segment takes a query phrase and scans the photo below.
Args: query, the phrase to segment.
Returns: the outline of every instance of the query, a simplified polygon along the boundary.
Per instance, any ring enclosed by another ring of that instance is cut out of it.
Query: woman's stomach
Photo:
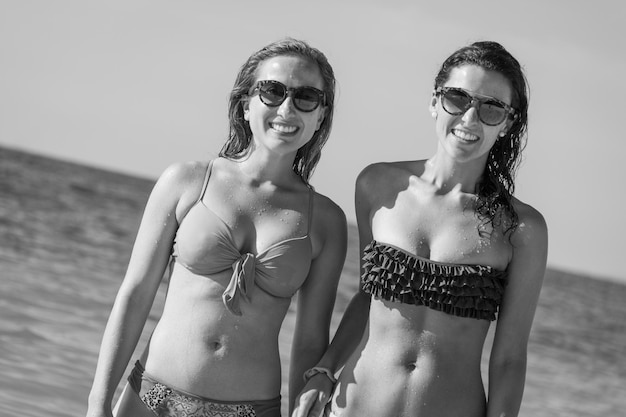
[[[278,344],[278,334],[291,300],[272,297],[256,287],[249,301],[241,301],[242,316],[233,315],[223,304],[222,295],[225,287],[222,282],[230,277],[202,277],[181,269],[172,275],[162,315],[151,338],[145,366],[147,372],[168,385],[198,395],[218,400],[258,400],[274,398],[279,395],[281,384],[281,368]]]
[[[372,415],[383,417],[409,416],[413,417],[443,415],[453,417],[483,416],[485,408],[485,397],[480,368],[482,349],[489,322],[452,316],[420,306],[404,305],[377,300],[372,300],[369,322],[362,340],[342,371],[332,402],[334,412],[341,417]]]

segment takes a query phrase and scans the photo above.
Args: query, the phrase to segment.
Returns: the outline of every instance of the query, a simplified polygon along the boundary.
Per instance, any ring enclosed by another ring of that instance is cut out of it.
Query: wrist
[[[334,386],[337,382],[336,378],[331,370],[325,367],[316,366],[311,368],[304,372],[303,377],[306,384],[312,377],[316,375],[321,374],[325,375],[331,382]]]

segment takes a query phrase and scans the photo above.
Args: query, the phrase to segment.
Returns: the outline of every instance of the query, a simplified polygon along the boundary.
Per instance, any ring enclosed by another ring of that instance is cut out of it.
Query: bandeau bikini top
[[[361,286],[364,291],[377,297],[390,301],[423,306],[457,316],[494,321],[506,287],[506,272],[496,270],[489,266],[456,264],[432,261],[428,259],[416,256],[394,246],[378,242],[374,240],[364,250]]]
[[[181,221],[175,236],[172,256],[175,261],[197,275],[208,276],[232,269],[232,275],[228,285],[222,296],[224,304],[233,314],[241,315],[240,303],[242,298],[247,301],[251,299],[255,286],[273,296],[283,298],[291,298],[306,279],[311,264],[312,250],[309,234],[312,216],[313,200],[313,190],[309,186],[309,203],[307,235],[288,239],[275,243],[256,255],[248,252],[242,253],[235,245],[232,230],[214,211],[204,204],[203,199],[209,181],[213,160],[208,166],[200,196]]]

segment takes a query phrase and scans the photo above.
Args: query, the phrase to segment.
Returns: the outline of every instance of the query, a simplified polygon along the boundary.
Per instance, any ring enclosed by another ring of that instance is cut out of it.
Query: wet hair
[[[324,85],[323,90],[325,94],[324,104],[327,110],[323,121],[309,142],[298,150],[293,163],[293,170],[307,184],[321,156],[321,151],[330,134],[334,110],[335,80],[334,72],[326,57],[322,52],[303,41],[291,38],[286,38],[267,45],[250,56],[240,69],[231,92],[229,102],[229,138],[222,148],[219,155],[227,158],[236,159],[243,157],[251,142],[252,134],[249,125],[244,119],[244,112],[243,105],[255,83],[257,70],[265,60],[279,56],[295,56],[308,60],[319,68]]]
[[[477,187],[476,193],[478,197],[476,208],[478,215],[495,226],[500,224],[502,220],[501,215],[506,214],[507,222],[506,232],[515,231],[518,225],[518,217],[512,203],[512,198],[515,188],[515,175],[521,161],[521,153],[526,144],[527,124],[527,115],[529,99],[529,92],[526,78],[519,62],[499,43],[490,41],[483,41],[473,43],[456,51],[445,60],[435,79],[435,89],[444,85],[448,80],[453,69],[466,65],[475,65],[487,70],[501,73],[509,82],[512,93],[512,99],[511,106],[516,110],[515,117],[505,136],[498,139],[489,152],[486,167]]]

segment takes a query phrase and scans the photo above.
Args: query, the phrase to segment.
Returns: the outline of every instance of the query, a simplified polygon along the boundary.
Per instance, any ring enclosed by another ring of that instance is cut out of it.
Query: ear
[[[433,92],[429,106],[429,110],[430,112],[434,112],[438,109],[436,109],[437,101],[437,97],[434,91]]]
[[[516,120],[512,120],[507,117],[505,124],[501,131],[505,133],[505,136],[509,132],[515,121]]]
[[[244,120],[249,122],[249,100],[247,99],[242,99],[241,102],[242,107],[243,111],[244,115],[243,113]]]

